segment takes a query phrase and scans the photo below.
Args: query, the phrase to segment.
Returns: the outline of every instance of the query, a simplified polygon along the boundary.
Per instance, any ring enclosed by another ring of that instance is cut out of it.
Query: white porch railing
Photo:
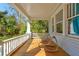
[[[30,34],[25,34],[23,35],[9,39],[8,40],[0,41],[0,56],[5,56],[11,53],[16,50],[19,46],[30,38]]]

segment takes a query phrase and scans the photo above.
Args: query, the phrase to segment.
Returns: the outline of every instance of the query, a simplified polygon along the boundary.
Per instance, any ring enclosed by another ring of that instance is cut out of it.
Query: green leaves
[[[18,22],[17,23],[16,18],[17,16],[11,15],[7,15],[7,12],[0,12],[0,40],[2,38],[3,39],[4,38],[5,39],[9,37],[12,37],[16,35],[20,35],[25,33],[26,31],[26,27],[24,23],[22,21],[23,21],[20,16],[18,16],[19,19],[20,17],[20,19],[17,20],[22,20]]]
[[[48,21],[46,20],[33,20],[31,26],[32,33],[33,32],[43,33],[48,32]]]

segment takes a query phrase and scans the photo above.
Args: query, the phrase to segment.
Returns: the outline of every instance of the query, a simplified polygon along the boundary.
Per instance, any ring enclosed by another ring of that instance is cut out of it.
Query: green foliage
[[[8,19],[6,27],[6,33],[9,35],[14,35],[15,33],[16,25],[16,21],[14,16],[9,16]]]
[[[20,35],[25,33],[26,31],[26,27],[24,23],[23,24],[22,19],[17,19],[22,21],[16,22],[16,17],[13,15],[10,16],[10,14],[8,17],[7,12],[1,12],[0,10],[0,39],[3,40],[1,39],[6,39],[12,37],[16,35]],[[20,17],[20,16],[19,15],[19,17]]]
[[[19,26],[20,24],[20,32],[18,33],[23,34],[26,32],[26,27],[24,23],[20,23]]]
[[[48,21],[46,20],[33,20],[31,26],[31,28],[32,32],[43,33],[48,32]]]

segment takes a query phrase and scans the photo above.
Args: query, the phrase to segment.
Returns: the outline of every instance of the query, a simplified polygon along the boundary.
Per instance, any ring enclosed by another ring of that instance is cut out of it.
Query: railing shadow
[[[28,52],[24,52],[24,56],[34,56],[39,53],[42,47],[40,45],[34,48],[29,51],[27,51],[29,47],[34,39],[35,38],[31,38],[31,42],[30,40],[29,45],[27,42],[28,47],[27,45],[26,51]],[[36,34],[32,36],[36,36],[35,35],[40,37],[38,38],[42,38],[36,33]],[[37,40],[38,40],[38,39],[37,38]],[[29,41],[29,40],[28,39],[28,41]],[[36,41],[36,43],[37,43],[37,42]],[[40,43],[39,42],[39,44],[40,44]]]
[[[19,47],[15,52],[10,55],[11,56],[25,56],[23,55],[27,52],[24,51],[28,50],[28,49],[30,46],[33,40],[32,37],[32,35],[28,40]],[[28,54],[27,53],[27,55],[28,55]]]
[[[50,39],[45,38],[46,36],[47,35],[40,37],[39,34],[36,35],[39,36],[40,40],[41,38],[41,42],[39,43],[39,46],[30,50],[31,51],[25,52],[24,56],[34,56],[40,52],[41,50],[41,48],[43,48],[45,52],[45,55],[48,56],[49,55],[47,51],[46,50],[46,46],[43,45],[46,44],[47,44],[49,40]],[[31,40],[30,44],[32,42]],[[42,44],[41,46],[40,43]],[[32,40],[33,40],[33,39],[32,38]],[[28,47],[29,47],[29,46],[28,45]],[[28,48],[27,47],[27,49],[28,49]]]
[[[35,47],[37,48],[34,48],[31,50],[27,52],[26,52],[25,56],[28,56],[26,55],[30,56],[34,56],[42,49],[39,47]]]
[[[45,48],[47,47],[43,46],[43,44],[47,44],[49,39],[44,38],[47,36],[42,36],[41,38],[38,34],[37,37],[38,35],[41,40],[41,42],[40,41],[39,46],[30,50],[31,51],[25,52],[24,56],[28,56],[26,55],[30,56],[34,56],[40,52],[40,51],[42,47],[45,51],[47,49]],[[46,52],[45,53],[48,57],[48,52],[44,51]],[[42,43],[42,44],[41,46],[40,43]]]

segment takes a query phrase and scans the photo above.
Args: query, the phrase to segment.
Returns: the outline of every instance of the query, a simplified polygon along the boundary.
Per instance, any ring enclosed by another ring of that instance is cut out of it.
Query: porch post
[[[67,31],[66,21],[67,19],[67,6],[68,5],[64,4],[63,9],[63,35],[66,35]]]
[[[54,34],[55,34],[57,29],[56,28],[56,18],[54,14]]]
[[[52,16],[48,21],[48,23],[49,33],[52,37]]]
[[[28,20],[27,22],[27,33],[31,33],[30,26],[30,22]]]

